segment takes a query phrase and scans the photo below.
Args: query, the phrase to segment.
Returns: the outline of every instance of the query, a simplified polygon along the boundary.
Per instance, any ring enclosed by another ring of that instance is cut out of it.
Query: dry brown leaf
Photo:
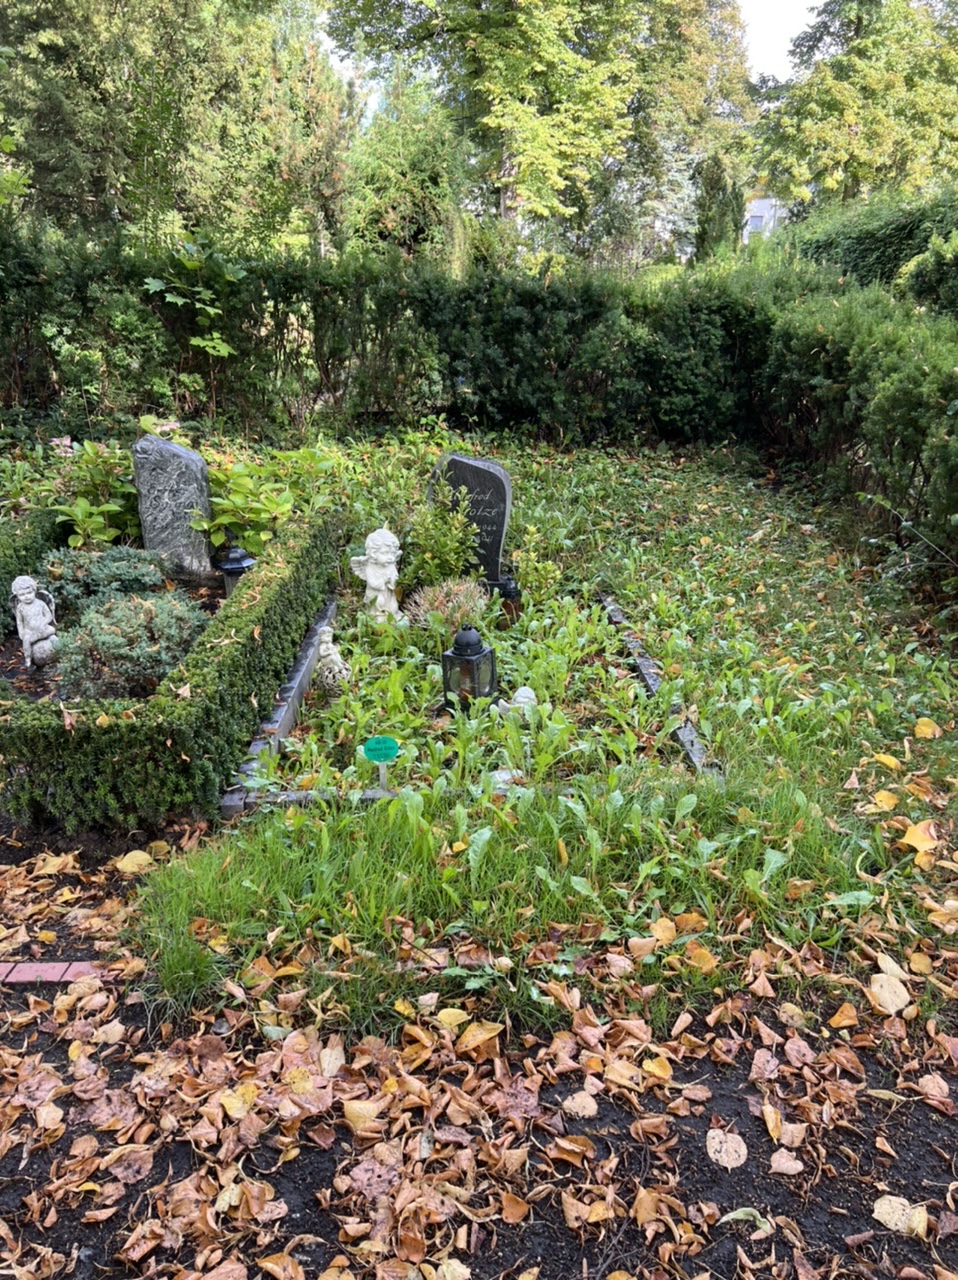
[[[748,1154],[746,1144],[739,1135],[717,1128],[712,1128],[707,1132],[706,1147],[709,1158],[715,1163],[728,1170],[735,1169],[746,1162]]]
[[[587,1119],[596,1116],[598,1112],[598,1104],[595,1097],[584,1089],[564,1099],[562,1103],[562,1109],[568,1114],[581,1119]]]
[[[779,1140],[783,1146],[793,1149],[800,1147],[805,1141],[808,1130],[808,1124],[804,1122],[783,1122]]]
[[[925,1238],[928,1231],[928,1216],[924,1205],[913,1205],[903,1197],[891,1195],[884,1195],[873,1204],[873,1216],[886,1227],[900,1234]]]
[[[605,1221],[612,1217],[614,1212],[611,1206],[603,1200],[590,1203],[576,1199],[568,1190],[562,1190],[561,1199],[564,1218],[570,1229],[577,1231],[588,1225]]]
[[[435,1273],[436,1280],[470,1280],[472,1273],[471,1269],[459,1260],[454,1258],[447,1258],[442,1261]]]
[[[936,1072],[922,1076],[917,1083],[918,1090],[925,1097],[931,1099],[949,1099],[949,1086],[946,1080]]]
[[[895,976],[883,972],[872,976],[869,986],[881,1011],[889,1015],[895,1015],[905,1008],[910,1002],[911,998],[903,983]]]
[[[530,1205],[524,1200],[506,1191],[502,1196],[502,1217],[504,1222],[511,1225],[524,1221],[530,1211]]]
[[[55,1129],[63,1119],[64,1111],[58,1106],[51,1102],[46,1102],[37,1107],[34,1114],[39,1129],[50,1130]]]
[[[205,1274],[203,1280],[247,1280],[248,1274],[247,1267],[242,1263],[234,1259],[230,1259],[221,1263]]]
[[[772,1156],[769,1170],[773,1173],[791,1176],[802,1172],[805,1166],[802,1161],[783,1148],[778,1148]]]
[[[305,1274],[302,1266],[296,1259],[285,1253],[278,1253],[257,1260],[257,1265],[276,1280],[305,1280]]]
[[[629,1215],[639,1227],[659,1217],[659,1196],[654,1192],[639,1186],[637,1190],[630,1210]]]
[[[675,926],[679,934],[702,932],[707,927],[708,921],[697,911],[682,912],[675,917]]]
[[[561,1160],[572,1164],[581,1168],[585,1159],[594,1159],[596,1152],[596,1148],[590,1139],[584,1135],[564,1135],[556,1138],[554,1142],[546,1149],[546,1154],[554,1160]]]

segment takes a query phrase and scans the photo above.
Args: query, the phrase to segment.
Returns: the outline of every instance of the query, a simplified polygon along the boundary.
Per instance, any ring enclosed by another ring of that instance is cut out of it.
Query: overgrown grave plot
[[[288,788],[319,791],[345,798],[371,784],[375,773],[362,756],[362,744],[375,734],[388,734],[399,741],[399,757],[390,766],[390,785],[465,790],[499,785],[538,786],[557,791],[585,773],[607,778],[614,769],[652,760],[664,745],[663,718],[654,701],[647,700],[636,682],[619,634],[607,621],[602,607],[564,596],[526,610],[515,624],[500,631],[501,607],[496,600],[477,621],[483,635],[496,649],[500,689],[494,702],[456,711],[444,705],[440,657],[452,638],[437,616],[428,627],[375,625],[360,613],[337,637],[352,666],[351,687],[330,701],[317,690],[308,695],[300,720],[270,775]],[[525,710],[509,707],[510,694],[523,685],[536,693],[538,704]]]
[[[263,705],[270,705],[301,639],[327,593],[335,553],[334,536],[324,523],[290,521],[250,575],[218,612],[180,664],[147,699],[10,699],[0,720],[0,748],[5,770],[0,799],[3,811],[28,824],[59,823],[72,830],[130,823],[157,828],[173,814],[210,814],[216,811],[223,785],[235,770]]]
[[[355,670],[346,699],[312,704],[286,758],[264,769],[264,779],[306,793],[329,788],[337,804],[259,816],[150,884],[148,947],[157,949],[170,990],[184,991],[250,965],[302,964],[302,977],[341,1019],[397,1024],[391,1000],[405,1000],[424,978],[482,1008],[520,1010],[526,1020],[552,1016],[545,985],[568,982],[610,1007],[662,1007],[672,998],[702,999],[719,982],[759,980],[749,958],[771,936],[799,949],[808,941],[854,970],[854,939],[883,931],[882,918],[929,940],[956,918],[948,881],[954,800],[953,677],[947,658],[913,623],[902,599],[835,543],[804,497],[763,491],[743,461],[723,452],[707,455],[499,452],[514,478],[513,555],[528,603],[517,627],[499,634],[493,614],[479,625],[499,651],[503,690],[530,683],[551,711],[433,718],[439,698],[438,655],[449,635],[343,626],[337,636]],[[645,701],[624,660],[617,635],[580,603],[596,586],[612,591],[663,667],[658,700]],[[365,494],[379,489],[397,511],[411,469],[423,473],[421,441],[403,466],[404,445],[391,441],[363,452]],[[674,701],[727,765],[725,782],[687,770],[664,738]],[[358,751],[366,737],[395,735],[401,750],[389,776],[399,796],[364,813],[352,806],[376,774]],[[955,961],[929,941],[932,968],[920,992],[927,1008],[950,995]],[[491,776],[500,769],[519,774],[505,796],[496,795]],[[594,625],[592,658],[577,642]]]

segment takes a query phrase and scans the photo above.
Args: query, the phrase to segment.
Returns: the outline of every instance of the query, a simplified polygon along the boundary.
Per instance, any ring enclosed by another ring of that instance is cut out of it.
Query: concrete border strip
[[[663,683],[657,664],[641,643],[636,632],[626,616],[612,597],[600,592],[599,597],[610,623],[621,631],[624,644],[629,652],[633,667],[649,695],[655,695]],[[679,744],[691,765],[697,772],[711,774],[724,779],[724,772],[720,763],[707,760],[707,749],[698,737],[690,720],[684,715],[683,708],[678,704],[672,704],[671,715],[683,716],[683,723],[673,730],[670,736]]]

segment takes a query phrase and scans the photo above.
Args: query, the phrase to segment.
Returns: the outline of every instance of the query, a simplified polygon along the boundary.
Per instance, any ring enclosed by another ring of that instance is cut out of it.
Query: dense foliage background
[[[954,5],[883,0],[825,0],[793,48],[795,75],[787,84],[748,85],[735,0],[512,3],[334,4],[324,16],[307,0],[215,0],[202,3],[10,2],[0,16],[0,407],[5,441],[17,445],[55,437],[129,440],[147,413],[286,445],[305,442],[317,424],[407,425],[426,415],[561,443],[742,438],[826,476],[836,489],[873,495],[898,542],[930,538],[948,559],[958,553],[958,451],[951,432],[958,407],[958,196],[948,182],[958,163]],[[793,203],[793,227],[770,244],[740,245],[744,199],[759,192]]]

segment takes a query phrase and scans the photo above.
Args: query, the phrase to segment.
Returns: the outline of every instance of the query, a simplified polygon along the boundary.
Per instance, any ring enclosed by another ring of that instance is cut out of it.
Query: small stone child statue
[[[365,540],[365,555],[350,558],[351,570],[366,583],[364,602],[376,622],[384,623],[391,617],[399,621],[402,617],[395,591],[398,578],[398,563],[402,553],[398,538],[385,526],[371,533]]]
[[[337,646],[333,640],[333,629],[327,626],[319,630],[319,657],[316,670],[316,682],[329,696],[335,696],[341,693],[344,686],[350,683],[352,674],[348,663],[343,659]]]
[[[22,643],[26,668],[44,666],[53,660],[57,646],[55,610],[55,602],[49,592],[39,588],[34,578],[23,575],[14,579],[11,585],[10,607],[14,611],[18,633]]]

